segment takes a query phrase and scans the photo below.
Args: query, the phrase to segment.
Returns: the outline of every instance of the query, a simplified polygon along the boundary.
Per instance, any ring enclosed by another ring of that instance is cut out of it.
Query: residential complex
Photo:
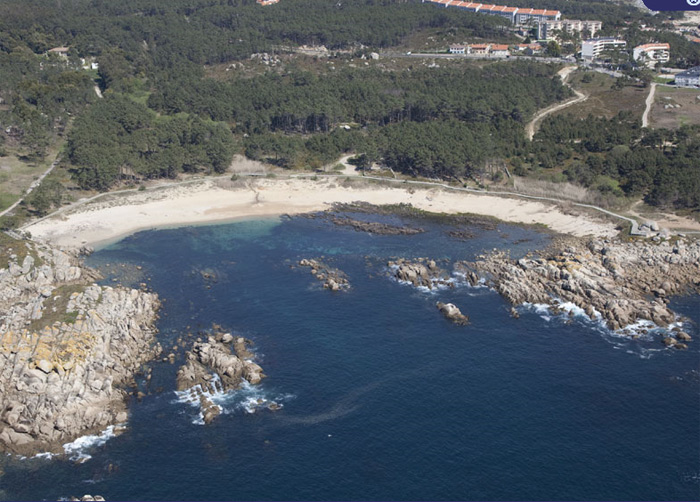
[[[650,43],[635,47],[633,50],[633,59],[650,67],[652,67],[657,63],[667,63],[670,59],[670,45],[667,43]]]
[[[626,41],[614,38],[592,38],[594,39],[585,40],[582,44],[582,56],[584,60],[591,61],[595,59],[599,59],[602,54],[607,51],[614,51],[621,50],[626,48]]]
[[[675,83],[680,86],[687,87],[700,87],[700,66],[696,66],[686,71],[679,73],[675,76]]]
[[[555,20],[541,23],[538,26],[538,39],[543,40],[547,40],[556,39],[556,31],[565,32],[571,34],[583,34],[587,32],[586,38],[594,37],[597,32],[601,30],[602,26],[602,21],[572,20]]]
[[[454,7],[473,12],[500,16],[510,20],[514,24],[526,24],[534,22],[556,21],[561,18],[561,11],[526,8],[520,8],[488,4],[465,2],[458,0],[423,0],[421,1],[435,4],[446,7]]]
[[[460,44],[454,44],[449,47],[449,52],[452,54],[475,55],[480,55],[498,57],[506,57],[510,56],[509,46],[504,44],[474,44],[470,45]]]

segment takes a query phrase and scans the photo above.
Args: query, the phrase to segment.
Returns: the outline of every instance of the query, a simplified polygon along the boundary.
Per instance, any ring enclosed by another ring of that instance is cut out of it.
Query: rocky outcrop
[[[334,215],[329,217],[330,221],[336,225],[349,227],[357,231],[380,235],[414,235],[426,232],[422,228],[406,226],[397,226],[379,222],[371,222],[353,219],[347,216],[338,216]]]
[[[451,303],[446,303],[438,302],[436,305],[439,311],[449,320],[458,325],[465,325],[469,324],[469,320],[468,316],[464,315],[458,307]]]
[[[400,281],[411,283],[413,286],[431,289],[442,286],[454,286],[449,276],[445,271],[438,267],[435,261],[424,258],[420,258],[412,261],[404,259],[399,259],[395,261],[389,261],[387,265],[396,279]]]
[[[261,367],[252,360],[253,355],[246,347],[253,342],[240,337],[234,337],[228,333],[216,333],[205,340],[198,340],[187,354],[186,362],[179,370],[177,374],[177,391],[187,391],[190,395],[191,400],[199,402],[204,423],[211,423],[221,412],[221,408],[212,402],[211,396],[217,393],[227,392],[238,388],[244,380],[252,384],[258,384],[265,376]],[[233,343],[235,354],[230,350]]]
[[[332,291],[337,291],[349,289],[350,285],[346,275],[341,271],[331,267],[326,264],[315,259],[303,259],[298,262],[300,266],[310,268],[310,272],[315,278],[323,283],[323,287]]]
[[[12,241],[2,251],[6,254],[7,264],[0,272],[0,449],[23,454],[45,451],[62,452],[61,445],[85,434],[103,430],[110,425],[127,421],[124,386],[133,381],[133,375],[159,352],[153,325],[159,303],[156,294],[119,287],[100,286],[94,283],[96,272],[81,265],[77,255],[28,241]]]
[[[661,327],[667,327],[676,320],[676,314],[668,308],[668,296],[700,288],[700,242],[682,240],[661,243],[608,241],[586,241],[572,238],[560,240],[547,249],[514,261],[502,253],[482,255],[475,262],[458,264],[457,268],[473,283],[478,276],[484,276],[490,285],[515,306],[526,302],[546,304],[555,308],[562,302],[570,302],[583,309],[592,318],[602,318],[610,329],[620,330],[640,320],[648,320]]]

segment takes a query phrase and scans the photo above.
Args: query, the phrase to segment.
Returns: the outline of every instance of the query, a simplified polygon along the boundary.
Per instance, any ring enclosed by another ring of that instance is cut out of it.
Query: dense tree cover
[[[27,50],[17,49],[10,53],[0,52],[0,96],[5,106],[0,109],[0,122],[4,125],[0,131],[0,138],[4,144],[17,145],[27,158],[37,160],[44,157],[52,136],[63,131],[71,114],[75,114],[94,98],[93,85],[92,81],[85,73],[78,70],[75,64],[57,57],[40,57]]]
[[[69,136],[67,151],[76,180],[82,187],[105,190],[119,180],[130,180],[137,178],[173,177],[184,171],[193,171],[203,168],[222,173],[228,166],[236,148],[233,137],[228,126],[182,115],[167,117],[157,117],[144,106],[120,95],[111,95],[93,105],[76,123]]]
[[[562,115],[551,118],[544,122],[530,149],[531,156],[541,166],[547,168],[566,165],[564,173],[570,181],[618,195],[641,196],[652,205],[677,208],[700,208],[700,172],[696,163],[700,157],[700,127],[687,126],[675,131],[641,129],[639,121],[627,114],[621,114],[611,119],[590,117],[582,120],[569,115]],[[614,180],[617,184],[610,184],[607,180]],[[575,156],[578,160],[567,162]]]
[[[151,95],[151,104],[171,113],[184,111],[201,114],[213,119],[231,121],[239,132],[249,135],[245,142],[246,153],[249,157],[266,160],[284,167],[319,167],[350,151],[363,152],[365,164],[380,160],[393,169],[413,175],[432,177],[453,177],[471,174],[485,159],[511,155],[525,147],[523,124],[538,109],[568,97],[571,92],[552,76],[558,68],[526,62],[489,64],[485,69],[468,68],[423,68],[398,72],[384,72],[368,69],[361,71],[343,71],[320,78],[308,73],[295,73],[281,77],[273,74],[226,83],[204,80],[194,83],[197,92],[190,94],[181,91],[185,86],[177,85],[170,91]],[[352,123],[354,129],[347,131],[337,126]]]
[[[536,109],[569,96],[571,92],[561,85],[560,80],[551,78],[558,67],[522,62],[492,64],[483,69],[469,68],[423,68],[394,72],[371,69],[346,69],[320,77],[310,72],[296,72],[283,76],[270,73],[250,79],[239,79],[232,82],[221,82],[209,79],[167,82],[149,98],[149,106],[166,113],[188,112],[234,123],[237,131],[251,134],[274,131],[306,133],[327,132],[339,123],[352,122],[365,126],[371,124],[383,125],[405,121],[419,122],[455,118],[468,122],[487,122],[506,119],[520,121],[532,115]]]
[[[397,44],[402,37],[418,29],[430,27],[459,27],[478,37],[495,37],[502,31],[508,21],[492,16],[478,16],[453,9],[434,9],[416,2],[407,3],[389,0],[286,0],[268,8],[261,7],[251,0],[122,0],[118,2],[99,0],[65,0],[58,2],[43,0],[5,0],[0,6],[0,50],[10,50],[17,45],[26,45],[36,52],[42,52],[55,45],[72,45],[82,54],[97,55],[108,49],[119,47],[133,64],[143,69],[152,64],[163,70],[186,61],[198,64],[211,64],[248,56],[254,52],[270,51],[284,44],[322,44],[332,49],[363,45],[386,47]]]

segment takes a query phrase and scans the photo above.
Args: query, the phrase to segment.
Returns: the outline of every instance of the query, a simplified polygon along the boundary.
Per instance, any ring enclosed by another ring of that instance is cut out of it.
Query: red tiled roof
[[[670,45],[667,43],[648,43],[650,44],[644,44],[634,48],[637,49],[641,49],[645,50],[650,49],[663,49],[670,50]]]
[[[545,15],[552,16],[560,15],[560,11],[554,10],[545,10],[544,13]]]
[[[491,50],[494,51],[507,51],[509,48],[509,46],[504,44],[495,44],[491,46]]]

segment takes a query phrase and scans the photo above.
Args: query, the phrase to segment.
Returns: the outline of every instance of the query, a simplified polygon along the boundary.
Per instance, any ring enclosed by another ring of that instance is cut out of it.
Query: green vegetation
[[[113,94],[95,104],[79,118],[70,134],[67,148],[75,179],[81,187],[105,190],[119,180],[141,178],[172,178],[182,171],[193,171],[203,168],[220,173],[227,169],[235,149],[235,142],[227,126],[206,121],[183,114],[179,115],[158,117],[141,104],[121,95]]]
[[[284,168],[318,169],[335,161],[342,154],[356,154],[355,166],[366,169],[378,162],[404,174],[425,178],[490,180],[504,182],[501,166],[509,166],[518,174],[573,181],[612,197],[642,196],[652,205],[697,208],[698,174],[688,167],[697,150],[697,129],[685,126],[659,143],[654,134],[641,129],[635,118],[652,73],[633,70],[613,86],[584,74],[579,85],[605,89],[573,109],[577,116],[555,116],[546,121],[533,143],[526,142],[522,128],[537,110],[572,95],[554,76],[559,67],[529,62],[443,62],[429,66],[420,61],[359,61],[371,51],[394,47],[429,33],[472,40],[515,40],[506,19],[399,0],[284,0],[266,9],[249,0],[65,0],[4,0],[0,5],[0,154],[20,158],[36,167],[65,140],[64,164],[77,187],[66,188],[63,178],[48,178],[21,206],[25,214],[42,215],[64,203],[74,189],[99,190],[194,172],[224,173],[236,151]],[[606,1],[508,0],[508,5],[562,10],[566,18],[602,19],[605,34],[623,34],[631,46],[653,40],[670,42],[675,64],[686,66],[700,63],[700,49],[663,28],[671,14],[652,16],[625,4]],[[289,55],[301,44],[329,48],[329,59]],[[571,50],[573,39],[549,44],[545,53],[553,57]],[[278,67],[251,55],[263,52],[288,58]],[[54,46],[70,46],[67,58],[44,53]],[[99,63],[99,70],[83,70],[80,57]],[[9,204],[20,190],[0,195],[0,206]],[[226,74],[233,61],[247,69]],[[0,225],[10,228],[18,221],[4,218]],[[620,108],[636,114],[615,114]],[[97,98],[95,83],[105,98]],[[592,106],[596,117],[587,118]],[[641,23],[652,29],[641,32]]]
[[[570,115],[553,117],[544,122],[531,147],[529,157],[535,165],[547,169],[565,166],[563,172],[568,180],[615,196],[642,197],[651,205],[676,209],[700,207],[700,174],[697,168],[697,160],[700,156],[700,126],[682,127],[676,131],[662,130],[645,131],[641,129],[639,121],[627,114],[621,114],[611,119],[589,117],[581,120]]]

